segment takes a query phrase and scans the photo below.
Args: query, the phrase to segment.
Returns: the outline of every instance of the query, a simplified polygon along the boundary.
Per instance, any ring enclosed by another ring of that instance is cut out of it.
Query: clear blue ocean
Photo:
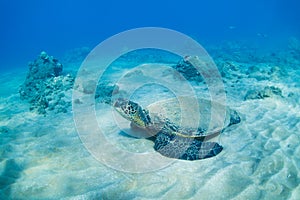
[[[0,199],[147,199],[236,199],[284,199],[300,200],[300,0],[268,0],[240,1],[236,0],[190,1],[98,1],[94,0],[80,1],[45,1],[41,0],[15,1],[1,0],[0,8]]]

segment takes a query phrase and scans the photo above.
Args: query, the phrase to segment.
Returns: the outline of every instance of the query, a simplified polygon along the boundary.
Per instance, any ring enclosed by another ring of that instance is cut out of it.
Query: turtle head
[[[132,101],[126,99],[120,98],[113,103],[113,105],[114,109],[122,116],[133,123],[137,126],[142,128],[146,128],[151,122],[150,117],[148,111],[144,109],[138,104]]]

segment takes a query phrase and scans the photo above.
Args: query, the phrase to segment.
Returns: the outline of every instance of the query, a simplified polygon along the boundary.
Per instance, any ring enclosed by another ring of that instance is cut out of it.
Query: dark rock
[[[241,121],[241,119],[239,115],[236,111],[232,110],[230,112],[230,122],[228,126],[229,126],[240,123]]]
[[[175,65],[172,67],[175,69],[187,79],[187,80],[201,82],[203,81],[203,78],[200,74],[198,70],[186,59],[182,59]]]
[[[119,93],[119,87],[117,85],[110,83],[101,83],[97,85],[97,87],[95,95],[95,99],[99,102],[105,103],[109,104],[113,95]]]
[[[275,96],[275,95],[277,96],[284,97],[282,96],[282,92],[279,88],[272,86],[267,86],[262,90],[252,90],[248,91],[244,98],[244,100],[255,99],[262,99]]]

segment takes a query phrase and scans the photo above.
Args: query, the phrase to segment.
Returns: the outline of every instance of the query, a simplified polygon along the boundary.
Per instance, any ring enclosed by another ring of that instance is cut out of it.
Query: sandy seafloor
[[[72,112],[56,114],[50,112],[46,117],[29,111],[28,104],[19,98],[18,89],[25,79],[27,69],[3,73],[0,77],[1,90],[0,111],[0,199],[216,199],[300,199],[300,64],[299,49],[290,49],[274,54],[268,51],[264,54],[258,55],[252,52],[243,52],[243,49],[235,46],[232,50],[220,47],[212,48],[210,52],[222,74],[227,96],[227,105],[239,112],[242,118],[242,122],[224,131],[220,137],[220,142],[224,147],[223,152],[214,158],[190,162],[178,160],[165,168],[150,173],[126,173],[112,169],[95,160],[84,147],[79,138],[75,128]],[[97,105],[97,120],[104,123],[104,130],[113,134],[109,136],[115,144],[132,151],[153,152],[153,143],[148,140],[130,138],[120,134],[117,128],[110,125],[109,106]],[[268,97],[260,99],[244,99],[248,91],[262,91],[266,86],[274,86],[282,91],[281,95],[273,94]],[[158,95],[156,90],[147,90],[139,94],[152,102],[160,96],[165,97],[163,92]],[[192,83],[196,89],[198,96],[207,97],[207,91],[204,83],[196,84]],[[122,61],[115,66],[120,74],[127,68],[122,68]],[[79,65],[70,65],[75,71]]]

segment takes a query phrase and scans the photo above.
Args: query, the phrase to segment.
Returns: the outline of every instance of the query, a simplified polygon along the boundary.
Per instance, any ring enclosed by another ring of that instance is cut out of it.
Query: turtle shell
[[[186,137],[205,137],[214,135],[219,133],[226,127],[230,125],[230,121],[232,110],[226,106],[217,102],[205,99],[191,97],[189,96],[179,96],[181,97],[174,98],[158,101],[147,106],[151,119],[158,119],[162,121],[168,120],[173,125],[178,128],[179,131],[174,131],[174,135],[175,134]]]

